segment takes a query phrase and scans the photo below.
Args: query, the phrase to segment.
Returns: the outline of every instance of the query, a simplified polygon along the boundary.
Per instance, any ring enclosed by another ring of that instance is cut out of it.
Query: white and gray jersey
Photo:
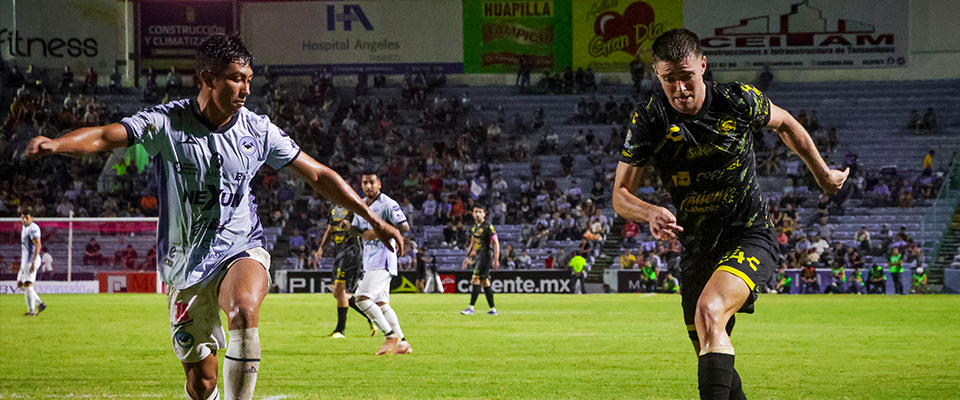
[[[392,275],[397,275],[397,253],[388,249],[377,237],[372,240],[363,240],[363,271],[386,270]],[[396,227],[408,222],[399,204],[387,195],[381,193],[377,199],[370,205],[370,209],[384,221]],[[365,219],[355,215],[352,225],[362,231],[373,229],[372,225]],[[393,248],[398,248],[395,240],[391,239],[390,243]]]
[[[183,99],[143,110],[120,122],[126,127],[129,145],[142,144],[157,166],[160,181],[157,262],[164,282],[180,289],[188,288],[213,274],[224,261],[265,243],[262,226],[256,212],[257,206],[249,184],[263,163],[278,169],[291,163],[300,153],[300,147],[266,117],[257,115],[243,108],[221,127],[214,126],[201,112],[196,99]]]
[[[29,225],[24,227],[21,232],[21,266],[27,266],[32,262],[35,253],[36,247],[33,241],[35,239],[39,239],[41,235],[40,227],[34,222]]]

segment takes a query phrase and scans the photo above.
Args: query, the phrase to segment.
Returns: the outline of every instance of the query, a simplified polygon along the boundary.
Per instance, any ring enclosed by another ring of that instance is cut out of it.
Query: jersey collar
[[[705,90],[705,98],[700,110],[695,115],[695,119],[700,119],[706,116],[709,110],[712,99],[712,93],[713,83],[709,81],[704,81],[706,87]]]
[[[196,98],[190,100],[191,108],[197,120],[212,133],[222,134],[226,132],[234,126],[238,119],[238,113],[231,115],[227,123],[221,126],[217,126],[208,119],[200,110],[199,103]]]

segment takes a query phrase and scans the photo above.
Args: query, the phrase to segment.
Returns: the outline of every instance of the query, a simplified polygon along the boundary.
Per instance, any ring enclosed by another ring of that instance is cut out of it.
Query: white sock
[[[379,307],[388,323],[389,323],[394,332],[399,338],[403,339],[404,337],[399,322],[397,315],[390,305],[387,303]]]
[[[472,310],[474,310],[474,305],[469,305],[467,309]]]
[[[261,347],[257,328],[229,330],[229,340],[223,364],[224,390],[224,396],[226,400],[252,400],[256,383],[257,375],[260,365]]]
[[[394,333],[391,328],[392,328],[389,322],[385,317],[380,307],[379,307],[371,300],[368,299],[357,302],[358,307],[370,318],[387,337]]]
[[[34,308],[37,308],[41,303],[42,305],[42,301],[38,294],[37,294],[35,289],[33,285],[28,288],[30,289],[30,293],[33,299]]]
[[[33,298],[30,293],[32,289],[32,287],[23,287],[22,290],[24,294],[29,313],[34,313],[35,307]]]

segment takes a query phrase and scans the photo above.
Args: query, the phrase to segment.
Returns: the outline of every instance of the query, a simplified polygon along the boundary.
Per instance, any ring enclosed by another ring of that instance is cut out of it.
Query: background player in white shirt
[[[141,143],[157,163],[160,176],[160,219],[158,229],[158,268],[171,290],[168,296],[172,345],[185,370],[187,396],[194,399],[218,399],[216,350],[226,348],[223,368],[225,399],[252,399],[260,363],[259,309],[269,287],[269,254],[262,248],[265,242],[249,182],[264,163],[278,169],[289,166],[322,196],[352,211],[371,225],[372,236],[386,243],[394,240],[400,248],[401,234],[374,214],[337,173],[315,161],[265,117],[257,115],[242,107],[250,91],[252,57],[238,37],[220,34],[206,38],[198,47],[197,72],[202,84],[198,98],[179,100],[142,111],[113,125],[75,130],[56,140],[40,136],[31,141],[25,154],[30,157],[60,154],[76,157]],[[227,346],[218,311],[225,311],[231,336]]]
[[[35,223],[29,209],[23,209],[20,214],[20,217],[23,228],[21,232],[21,261],[17,281],[18,288],[22,290],[25,296],[28,312],[23,316],[36,316],[46,308],[46,306],[37,294],[33,286],[36,279],[36,275],[41,263],[40,253],[41,245],[41,234],[39,226]]]
[[[402,252],[402,242],[390,242],[389,246],[378,240],[369,223],[365,220],[354,217],[352,234],[362,236],[363,266],[363,276],[360,281],[356,292],[357,304],[380,329],[385,335],[385,341],[376,355],[390,354],[407,354],[413,351],[403,335],[396,313],[389,304],[390,284],[393,276],[397,276],[397,254]],[[402,233],[408,232],[409,228],[406,218],[397,202],[380,192],[381,182],[375,172],[364,172],[361,178],[361,186],[365,195],[364,202],[383,220],[397,228]],[[401,248],[398,252],[393,251],[390,246]]]

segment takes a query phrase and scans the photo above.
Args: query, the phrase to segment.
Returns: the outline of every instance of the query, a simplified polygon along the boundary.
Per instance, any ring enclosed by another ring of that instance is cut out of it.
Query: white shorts
[[[389,303],[389,298],[390,286],[393,276],[386,270],[374,270],[372,271],[364,271],[354,296],[357,297],[364,296],[377,303]]]
[[[31,271],[29,258],[21,257],[21,265],[20,269],[18,273],[17,281],[25,283],[34,283],[36,280],[36,276],[39,269],[40,269],[41,261],[39,257],[34,259],[32,273]]]
[[[172,345],[174,352],[181,361],[187,363],[198,363],[215,351],[226,347],[225,333],[221,322],[218,298],[220,285],[230,267],[241,259],[250,258],[260,263],[267,271],[269,277],[270,255],[263,247],[256,247],[231,258],[228,265],[198,284],[182,290],[174,288],[168,292],[168,306]]]

